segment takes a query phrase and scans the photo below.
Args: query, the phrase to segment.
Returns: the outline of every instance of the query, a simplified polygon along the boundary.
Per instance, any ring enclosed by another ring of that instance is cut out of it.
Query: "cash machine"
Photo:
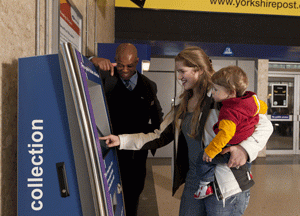
[[[110,123],[101,78],[92,63],[69,43],[61,44],[59,54],[30,57],[19,59],[18,125],[18,215],[52,215],[85,215],[90,216],[94,215],[109,216],[125,215],[123,200],[122,187],[115,148],[108,149],[104,143],[97,138],[111,133]]]

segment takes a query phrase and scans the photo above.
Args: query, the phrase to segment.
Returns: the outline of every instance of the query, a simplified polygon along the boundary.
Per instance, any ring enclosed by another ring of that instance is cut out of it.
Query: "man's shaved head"
[[[139,59],[137,56],[137,51],[136,47],[132,44],[128,43],[122,43],[117,47],[115,61],[116,59],[117,67],[117,71],[120,77],[125,80],[129,80],[136,72],[136,67],[138,63]]]
[[[136,47],[132,44],[128,43],[123,43],[119,45],[116,50],[115,60],[117,61],[120,58],[122,58],[122,56],[131,56],[131,58],[136,59],[137,59],[137,51]]]

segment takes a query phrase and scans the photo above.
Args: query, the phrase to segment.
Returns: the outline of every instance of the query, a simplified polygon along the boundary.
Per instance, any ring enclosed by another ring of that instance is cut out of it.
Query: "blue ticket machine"
[[[92,64],[83,56],[70,46],[66,45],[59,54],[32,57],[19,59],[19,90],[18,113],[18,215],[52,215],[70,215],[74,216],[81,215],[87,216],[98,215],[104,216],[125,215],[124,211],[122,189],[115,149],[107,149],[104,143],[100,143],[98,137],[110,134],[109,116],[106,107],[105,99],[103,95],[101,79]]]

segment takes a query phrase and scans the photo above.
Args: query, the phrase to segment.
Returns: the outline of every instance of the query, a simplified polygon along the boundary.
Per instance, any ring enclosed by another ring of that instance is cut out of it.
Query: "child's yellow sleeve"
[[[211,158],[213,158],[222,151],[222,150],[226,145],[232,138],[235,134],[236,130],[236,125],[233,121],[229,120],[221,120],[219,124],[219,131],[215,137],[205,149],[206,154]]]
[[[268,109],[268,107],[266,103],[264,101],[260,100],[259,99],[260,107],[259,114],[266,114]]]

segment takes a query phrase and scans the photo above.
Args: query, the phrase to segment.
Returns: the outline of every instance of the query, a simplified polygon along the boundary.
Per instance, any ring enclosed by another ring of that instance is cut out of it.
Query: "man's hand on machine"
[[[106,145],[109,147],[115,147],[120,145],[120,138],[118,136],[114,135],[110,135],[103,137],[99,137],[99,140],[104,140],[106,141]]]
[[[96,66],[100,68],[98,69],[105,71],[109,71],[111,72],[111,76],[115,75],[114,74],[114,67],[117,66],[117,63],[110,63],[112,62],[108,59],[97,57],[93,57],[91,60],[91,62]]]

